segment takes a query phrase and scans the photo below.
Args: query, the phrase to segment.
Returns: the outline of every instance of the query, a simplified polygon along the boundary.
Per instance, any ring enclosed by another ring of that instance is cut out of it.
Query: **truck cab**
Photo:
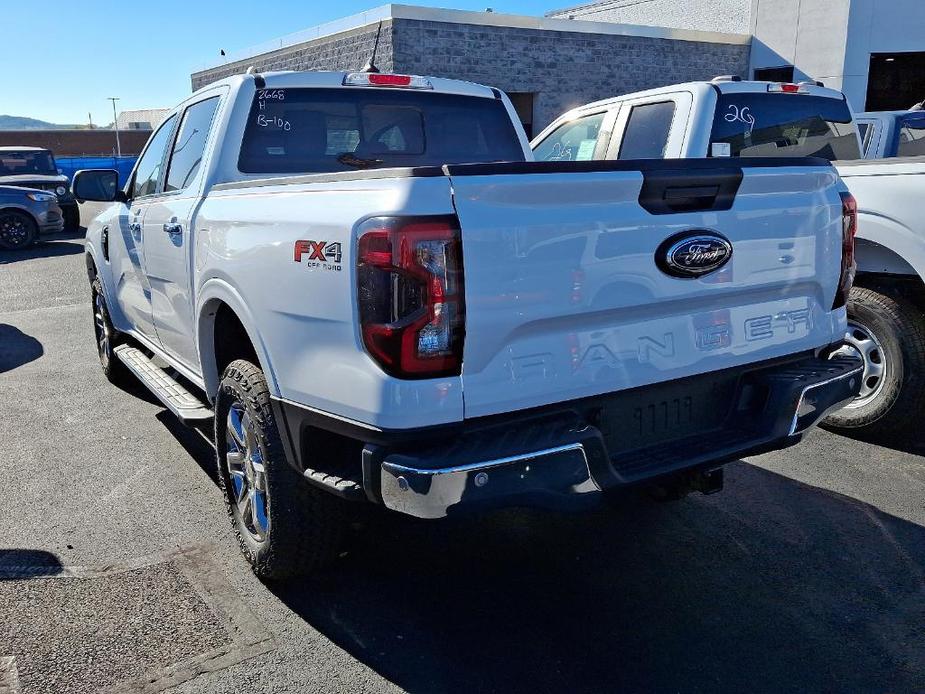
[[[863,144],[864,159],[879,159],[913,157],[925,155],[925,110],[912,110],[908,111],[868,112],[857,114],[856,119]]]
[[[563,161],[618,160],[644,158],[659,159],[745,157],[819,157],[831,161],[861,158],[861,144],[850,107],[842,93],[813,83],[790,84],[744,81],[730,77],[719,77],[710,82],[693,82],[636,93],[596,102],[573,110],[558,118],[531,142],[536,161]]]

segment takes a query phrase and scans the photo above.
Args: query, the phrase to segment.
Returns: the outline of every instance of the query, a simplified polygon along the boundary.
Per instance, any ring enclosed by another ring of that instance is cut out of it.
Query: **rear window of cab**
[[[419,91],[375,88],[288,88],[259,90],[253,100],[244,134],[238,169],[244,173],[322,173],[382,168],[525,160],[518,134],[501,99]]]
[[[843,99],[807,94],[791,94],[755,92],[725,93],[719,96],[712,129],[710,153],[714,156],[752,157],[820,157],[830,161],[859,159],[861,155],[857,130],[847,103]]]

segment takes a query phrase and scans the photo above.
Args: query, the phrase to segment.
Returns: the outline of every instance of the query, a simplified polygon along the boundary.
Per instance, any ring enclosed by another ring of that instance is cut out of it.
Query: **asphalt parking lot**
[[[214,479],[210,449],[196,433],[182,427],[139,387],[120,391],[104,379],[95,357],[81,235],[63,235],[28,251],[0,254],[0,690],[30,694],[104,691],[253,692],[397,691],[434,692],[921,692],[925,681],[925,445],[895,442],[888,448],[816,431],[800,447],[730,465],[724,493],[661,505],[630,496],[624,505],[572,516],[513,510],[478,519],[429,524],[376,515],[364,540],[332,572],[315,580],[268,586],[256,580],[238,554]]]

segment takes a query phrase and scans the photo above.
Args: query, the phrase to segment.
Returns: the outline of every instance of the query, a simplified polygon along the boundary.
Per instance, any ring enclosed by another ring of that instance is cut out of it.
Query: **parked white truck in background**
[[[856,357],[835,357],[846,330],[845,304],[853,275],[854,205],[834,170],[822,159],[535,164],[510,102],[496,89],[442,79],[366,73],[278,73],[233,77],[198,91],[171,113],[150,139],[130,179],[120,188],[115,171],[79,171],[73,183],[77,198],[113,202],[87,230],[87,259],[100,361],[112,380],[133,372],[183,421],[213,420],[218,472],[240,548],[260,576],[278,577],[315,569],[336,555],[354,503],[372,503],[425,519],[492,505],[565,503],[636,484],[657,482],[667,489],[719,490],[723,462],[793,444],[826,413],[857,395],[863,366]]]
[[[857,114],[856,119],[863,146],[864,158],[868,159],[901,158],[925,156],[925,110],[913,110],[909,111],[871,112]]]
[[[865,358],[864,384],[857,400],[828,418],[826,424],[839,429],[879,435],[916,432],[925,412],[925,253],[925,220],[919,212],[925,176],[925,158],[872,162],[861,162],[861,145],[850,108],[841,93],[812,83],[786,84],[719,78],[713,81],[676,85],[590,104],[561,116],[531,143],[537,160],[600,160],[645,157],[658,158],[788,156],[815,156],[838,162],[837,168],[860,206],[856,255],[859,273],[848,305],[850,350]],[[907,154],[919,152],[925,141],[925,113],[913,111],[878,121],[877,131],[865,130],[866,143],[883,151],[886,142],[899,142]],[[781,245],[781,259],[792,258],[793,252]]]

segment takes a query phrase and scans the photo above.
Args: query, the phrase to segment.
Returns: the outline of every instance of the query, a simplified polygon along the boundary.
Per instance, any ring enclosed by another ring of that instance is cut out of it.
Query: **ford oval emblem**
[[[664,273],[681,278],[697,278],[717,270],[723,266],[731,259],[733,252],[732,244],[723,236],[716,232],[701,230],[684,232],[674,235],[662,243],[656,252],[656,264]]]

